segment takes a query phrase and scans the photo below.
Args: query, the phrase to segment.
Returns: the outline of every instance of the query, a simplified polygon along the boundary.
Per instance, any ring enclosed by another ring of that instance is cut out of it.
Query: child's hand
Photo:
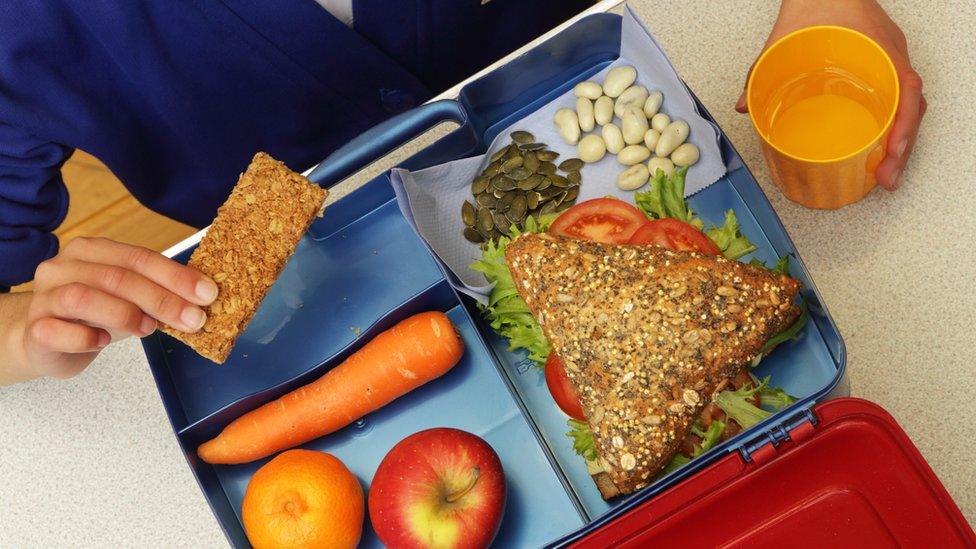
[[[104,239],[75,238],[55,257],[41,264],[35,274],[34,291],[28,307],[23,333],[23,357],[35,374],[63,378],[75,375],[84,369],[104,347],[112,341],[129,335],[144,336],[153,332],[160,321],[187,332],[195,332],[203,326],[207,316],[199,306],[214,302],[218,290],[214,282],[200,272],[175,262],[153,251]]]
[[[875,0],[783,0],[777,20],[765,44],[764,49],[791,32],[806,27],[818,25],[838,25],[856,30],[875,40],[889,55],[897,71],[900,85],[900,100],[886,147],[886,157],[878,166],[876,176],[878,183],[889,190],[896,190],[902,183],[901,175],[914,146],[919,126],[927,108],[926,100],[922,94],[922,79],[911,66],[906,39],[903,33]],[[743,113],[747,112],[744,91],[736,106],[736,110]]]

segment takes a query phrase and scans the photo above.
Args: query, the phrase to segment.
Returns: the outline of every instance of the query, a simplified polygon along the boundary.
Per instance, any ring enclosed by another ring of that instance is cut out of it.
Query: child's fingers
[[[927,108],[927,104],[922,93],[922,81],[917,73],[909,68],[899,74],[900,90],[900,99],[887,143],[885,159],[878,165],[876,172],[877,181],[881,186],[890,190],[896,190],[901,184],[903,171],[912,151],[922,119]]]
[[[51,316],[66,320],[76,320],[94,327],[142,336],[149,335],[155,328],[155,321],[145,315],[141,309],[131,302],[121,299],[96,288],[77,282],[73,282],[41,294],[40,316]]]
[[[49,352],[54,352],[75,354],[80,353],[97,352],[110,343],[110,336],[106,330],[89,326],[52,317],[44,317],[35,321],[30,325],[27,336],[31,345]]]
[[[67,245],[64,253],[72,258],[84,261],[118,266],[133,270],[186,300],[199,305],[208,305],[216,298],[218,290],[216,285],[210,278],[196,270],[178,263],[144,247],[133,246],[102,238],[76,238]]]
[[[44,270],[45,284],[52,286],[58,286],[72,282],[79,282],[102,290],[112,295],[133,303],[148,315],[155,319],[186,332],[194,332],[200,329],[206,320],[206,315],[201,308],[134,271],[118,266],[69,259],[57,262]]]

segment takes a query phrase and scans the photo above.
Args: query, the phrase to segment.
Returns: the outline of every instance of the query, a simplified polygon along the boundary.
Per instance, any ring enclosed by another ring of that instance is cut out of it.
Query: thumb
[[[901,95],[887,143],[885,159],[877,166],[876,175],[877,183],[888,190],[896,190],[901,184],[901,176],[915,143],[919,127],[928,105],[922,93],[922,80],[914,70],[909,69],[902,72],[899,76],[901,91]]]
[[[739,97],[735,106],[735,110],[740,113],[747,113],[748,109],[746,95],[746,91],[744,88]]]

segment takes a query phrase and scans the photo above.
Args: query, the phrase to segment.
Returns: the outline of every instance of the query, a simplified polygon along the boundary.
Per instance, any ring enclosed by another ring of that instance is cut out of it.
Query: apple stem
[[[480,475],[480,470],[478,466],[471,468],[471,473],[470,480],[460,489],[452,493],[447,495],[447,502],[452,503],[458,500],[471,490],[475,485]]]

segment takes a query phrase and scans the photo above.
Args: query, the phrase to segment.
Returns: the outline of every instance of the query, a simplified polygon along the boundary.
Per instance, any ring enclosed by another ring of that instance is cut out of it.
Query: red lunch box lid
[[[790,432],[789,439],[757,449],[748,463],[737,451],[578,541],[575,547],[727,547],[738,546],[763,547],[976,547],[976,535],[927,463],[891,415],[877,405],[861,399],[845,398],[825,402],[814,408],[818,424],[805,423]]]

